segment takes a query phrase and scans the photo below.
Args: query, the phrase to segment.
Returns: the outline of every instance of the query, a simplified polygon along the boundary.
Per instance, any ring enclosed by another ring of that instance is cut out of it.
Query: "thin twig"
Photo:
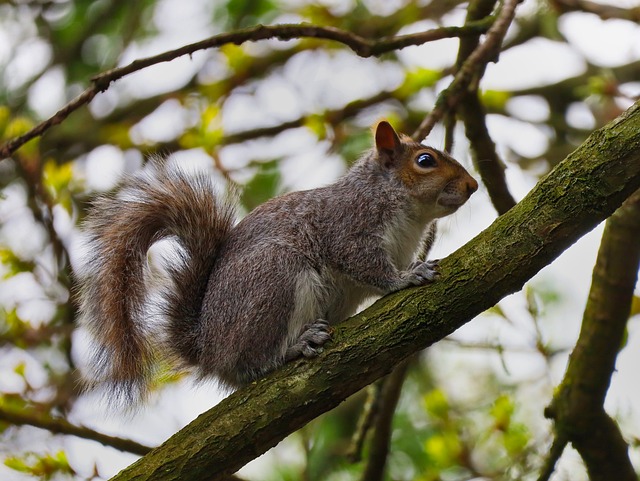
[[[7,158],[20,147],[29,141],[42,135],[47,130],[53,126],[59,124],[68,117],[71,113],[92,100],[99,91],[96,85],[94,84],[62,108],[51,117],[37,125],[26,133],[7,142],[0,148],[0,160]]]
[[[507,185],[505,174],[505,166],[487,129],[485,110],[479,96],[478,89],[479,80],[484,73],[486,63],[478,67],[475,77],[476,81],[471,82],[469,87],[465,90],[457,109],[465,127],[465,132],[470,144],[474,165],[481,177],[494,207],[499,214],[503,214],[515,205],[516,201],[511,194]],[[488,15],[494,8],[496,0],[473,0],[468,5],[466,22],[473,22]],[[478,46],[479,36],[470,36],[460,40],[460,46],[456,66],[462,66],[466,60]]]
[[[364,109],[398,96],[400,89],[393,91],[382,91],[368,98],[355,100],[345,105],[343,108],[325,111],[322,115],[330,123],[334,125],[338,124],[345,120],[354,116]],[[296,119],[284,122],[277,125],[252,129],[226,135],[221,139],[221,145],[227,145],[240,143],[261,137],[272,137],[288,129],[303,127],[310,116],[305,115]]]
[[[380,394],[384,383],[380,380],[366,387],[367,393],[367,398],[363,406],[362,411],[356,429],[353,434],[348,452],[347,457],[352,463],[356,463],[362,461],[362,453],[365,441],[368,433],[373,424],[373,421],[377,414],[380,400]]]
[[[332,27],[317,26],[310,24],[285,24],[269,26],[259,25],[245,29],[216,35],[204,40],[153,56],[136,60],[125,66],[106,71],[92,78],[92,85],[48,119],[42,122],[26,133],[9,141],[0,148],[0,160],[6,158],[27,142],[41,135],[51,127],[60,123],[71,113],[89,102],[99,93],[108,89],[111,83],[139,70],[203,50],[219,47],[226,44],[241,44],[248,41],[256,41],[270,39],[289,40],[303,38],[315,38],[335,41],[341,43],[362,57],[378,56],[388,52],[437,40],[468,35],[476,35],[485,31],[493,19],[489,18],[461,27],[443,27],[412,34],[384,38],[376,41],[364,38],[351,32]]]
[[[615,18],[629,20],[635,22],[640,21],[640,7],[625,8],[594,2],[587,0],[553,0],[549,3],[560,13],[578,11],[591,13],[599,16],[602,20],[607,20]]]
[[[553,473],[556,465],[569,441],[563,436],[556,436],[553,442],[539,477],[537,481],[548,481]]]
[[[462,98],[467,88],[475,77],[475,73],[494,57],[500,46],[509,26],[514,19],[516,6],[523,0],[505,0],[504,4],[494,23],[487,31],[485,41],[474,50],[469,56],[455,76],[449,87],[440,94],[432,111],[425,119],[413,135],[415,140],[422,140],[429,134],[436,123],[441,120],[448,110],[455,107]]]

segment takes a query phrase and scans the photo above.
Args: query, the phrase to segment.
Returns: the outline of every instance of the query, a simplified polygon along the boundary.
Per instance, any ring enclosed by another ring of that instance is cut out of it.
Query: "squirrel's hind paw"
[[[285,355],[285,362],[295,359],[301,356],[308,358],[316,357],[323,351],[322,346],[331,339],[331,328],[328,322],[320,319],[311,324],[307,325],[295,344],[288,348]]]

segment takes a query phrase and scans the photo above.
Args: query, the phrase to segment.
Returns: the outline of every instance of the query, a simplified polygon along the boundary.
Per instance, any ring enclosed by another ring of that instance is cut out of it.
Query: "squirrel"
[[[382,120],[375,128],[375,147],[368,151],[334,184],[310,190],[287,193],[265,202],[236,223],[233,203],[216,194],[214,182],[205,174],[191,175],[158,161],[148,162],[145,169],[127,178],[115,192],[99,197],[93,204],[84,223],[87,257],[78,277],[80,319],[94,340],[90,385],[105,385],[109,393],[137,400],[144,397],[158,364],[195,370],[201,378],[214,378],[229,389],[248,384],[296,357],[315,358],[331,336],[331,326],[351,316],[364,299],[431,282],[437,278],[437,262],[415,257],[425,239],[433,236],[436,219],[452,214],[479,188],[477,182],[453,157],[397,133],[389,123]],[[152,296],[148,278],[147,253],[152,244],[167,237],[178,240],[177,261],[167,268],[170,282]],[[156,314],[150,314],[150,304],[155,304]]]

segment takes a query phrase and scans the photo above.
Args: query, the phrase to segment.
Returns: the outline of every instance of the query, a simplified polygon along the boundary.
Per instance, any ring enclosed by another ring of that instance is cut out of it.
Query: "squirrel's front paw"
[[[320,319],[315,322],[306,326],[304,330],[294,345],[290,346],[287,350],[285,356],[285,361],[287,362],[301,356],[308,358],[316,357],[323,351],[322,346],[331,339],[331,327],[327,321]]]
[[[420,285],[436,281],[440,274],[437,270],[439,260],[428,260],[426,261],[417,261],[411,264],[409,268],[409,272],[416,285]]]

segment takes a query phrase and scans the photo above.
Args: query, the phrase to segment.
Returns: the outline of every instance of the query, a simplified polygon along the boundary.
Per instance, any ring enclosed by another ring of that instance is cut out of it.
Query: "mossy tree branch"
[[[132,480],[222,479],[273,446],[317,416],[333,408],[349,396],[388,373],[403,360],[448,335],[507,295],[520,289],[524,283],[583,235],[609,216],[640,186],[640,101],[622,116],[591,135],[587,141],[561,163],[533,189],[527,197],[466,245],[441,262],[441,280],[427,287],[407,289],[386,297],[364,311],[336,327],[333,343],[315,360],[293,362],[264,379],[234,393],[114,478],[119,481]]]

